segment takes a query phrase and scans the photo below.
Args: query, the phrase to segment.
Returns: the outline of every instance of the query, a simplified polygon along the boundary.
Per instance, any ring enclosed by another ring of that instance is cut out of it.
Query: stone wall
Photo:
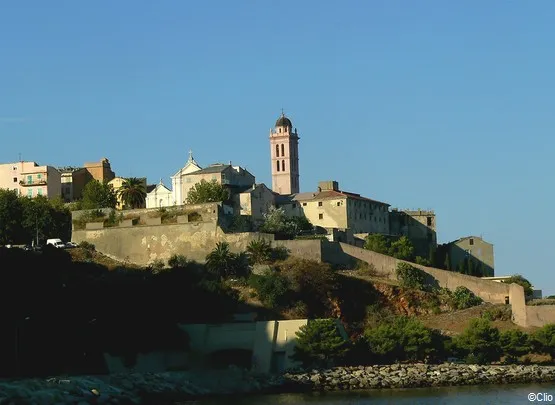
[[[544,305],[540,306],[526,306],[526,326],[533,327],[541,327],[547,324],[555,324],[555,305]]]
[[[437,286],[447,288],[453,290],[460,286],[466,287],[487,302],[494,303],[505,304],[507,299],[510,299],[509,289],[509,285],[488,280],[483,280],[479,278],[448,271],[410,263],[413,266],[419,268],[425,272],[431,277],[429,281]],[[378,273],[395,281],[397,264],[402,261],[389,256],[380,254],[372,251],[341,243],[340,242],[341,250],[344,254],[374,265]]]
[[[235,252],[244,251],[251,240],[259,238],[273,239],[272,235],[253,233],[241,233],[225,234],[216,222],[196,222],[176,224],[126,227],[115,227],[92,230],[73,230],[72,241],[78,243],[86,241],[94,244],[97,250],[110,257],[123,262],[130,262],[139,265],[149,265],[155,260],[161,260],[165,262],[174,254],[180,254],[185,256],[189,259],[204,262],[207,254],[215,247],[217,242],[228,241],[231,250]]]

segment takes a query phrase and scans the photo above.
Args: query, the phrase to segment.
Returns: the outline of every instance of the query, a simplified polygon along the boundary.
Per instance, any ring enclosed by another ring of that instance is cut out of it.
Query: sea
[[[555,404],[555,383],[547,384],[503,385],[493,385],[471,386],[398,389],[390,389],[359,391],[342,391],[319,393],[286,394],[234,397],[212,398],[193,402],[194,404],[203,405],[306,405],[364,405],[368,404],[377,405],[393,404],[398,405],[421,405],[425,404],[444,405],[486,405],[490,404],[501,405],[532,404]]]

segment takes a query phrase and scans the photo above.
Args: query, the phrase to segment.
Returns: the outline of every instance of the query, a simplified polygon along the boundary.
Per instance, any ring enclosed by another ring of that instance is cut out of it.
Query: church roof
[[[275,127],[292,127],[292,123],[290,119],[285,116],[282,111],[282,114],[278,119],[276,122]]]

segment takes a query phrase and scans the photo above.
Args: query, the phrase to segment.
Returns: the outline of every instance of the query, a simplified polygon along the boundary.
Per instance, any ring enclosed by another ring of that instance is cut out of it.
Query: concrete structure
[[[107,183],[111,185],[116,193],[117,198],[116,209],[121,210],[126,209],[125,205],[123,201],[120,192],[121,187],[122,189],[123,183],[128,179],[120,177],[115,177]],[[139,178],[146,192],[147,189],[147,182],[146,178]],[[143,207],[136,207],[139,208],[146,208],[146,201]]]
[[[170,207],[174,205],[174,196],[173,192],[164,185],[162,179],[160,179],[160,183],[151,188],[147,190],[146,203],[146,208],[157,208]]]
[[[18,195],[32,198],[38,196],[44,196],[51,199],[57,197],[61,197],[61,173],[54,167],[45,165],[41,166],[34,162],[28,161],[19,161],[21,162],[9,163],[0,165],[0,188],[17,191]]]
[[[389,204],[363,197],[358,194],[341,191],[336,181],[319,182],[318,191],[300,193],[289,196],[276,196],[276,206],[283,208],[288,215],[295,216],[304,216],[315,226],[326,228],[350,229],[352,233],[389,233]]]
[[[212,353],[226,351],[232,349],[245,351],[252,361],[252,369],[261,372],[281,372],[298,365],[289,358],[294,352],[297,333],[303,325],[307,325],[308,319],[295,320],[266,321],[243,323],[236,323],[212,325],[207,324],[187,325],[180,325],[181,329],[189,334],[191,352],[197,353],[207,357]]]
[[[296,127],[293,131],[293,126],[291,120],[285,116],[282,111],[282,115],[276,120],[275,128],[271,129],[269,137],[270,141],[271,170],[272,176],[272,190],[279,194],[286,195],[299,193],[299,155],[298,148],[299,138]]]
[[[494,249],[493,244],[487,242],[480,237],[476,236],[467,236],[446,244],[444,248],[448,251],[450,266],[451,269],[456,269],[460,264],[466,260],[471,259],[483,268],[483,275],[494,276]]]
[[[389,215],[390,219],[390,234],[394,236],[405,236],[411,241],[415,248],[415,254],[424,258],[429,258],[431,250],[437,247],[436,219],[434,211],[428,210],[404,210],[392,209]]]
[[[183,194],[184,185],[187,181],[191,181],[190,178],[185,179],[184,176],[191,173],[198,171],[202,169],[200,165],[194,159],[192,151],[189,151],[189,156],[185,166],[172,176],[171,177],[172,182],[173,200],[173,205],[180,205],[185,204],[186,200],[186,195]]]
[[[244,191],[234,195],[233,198],[234,206],[234,210],[237,215],[248,216],[255,222],[260,222],[264,219],[263,215],[268,212],[269,208],[275,204],[275,194],[267,187],[263,184],[254,184],[253,186]]]

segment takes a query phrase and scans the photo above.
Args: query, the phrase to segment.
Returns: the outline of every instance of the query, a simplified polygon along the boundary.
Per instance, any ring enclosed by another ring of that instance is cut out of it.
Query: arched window
[[[284,144],[281,144],[281,155],[284,156]]]
[[[279,160],[275,162],[278,164],[276,165],[278,173],[280,170],[280,164]]]
[[[282,171],[285,171],[285,160],[282,160]]]
[[[279,146],[280,145],[276,144],[276,157],[279,157]]]

